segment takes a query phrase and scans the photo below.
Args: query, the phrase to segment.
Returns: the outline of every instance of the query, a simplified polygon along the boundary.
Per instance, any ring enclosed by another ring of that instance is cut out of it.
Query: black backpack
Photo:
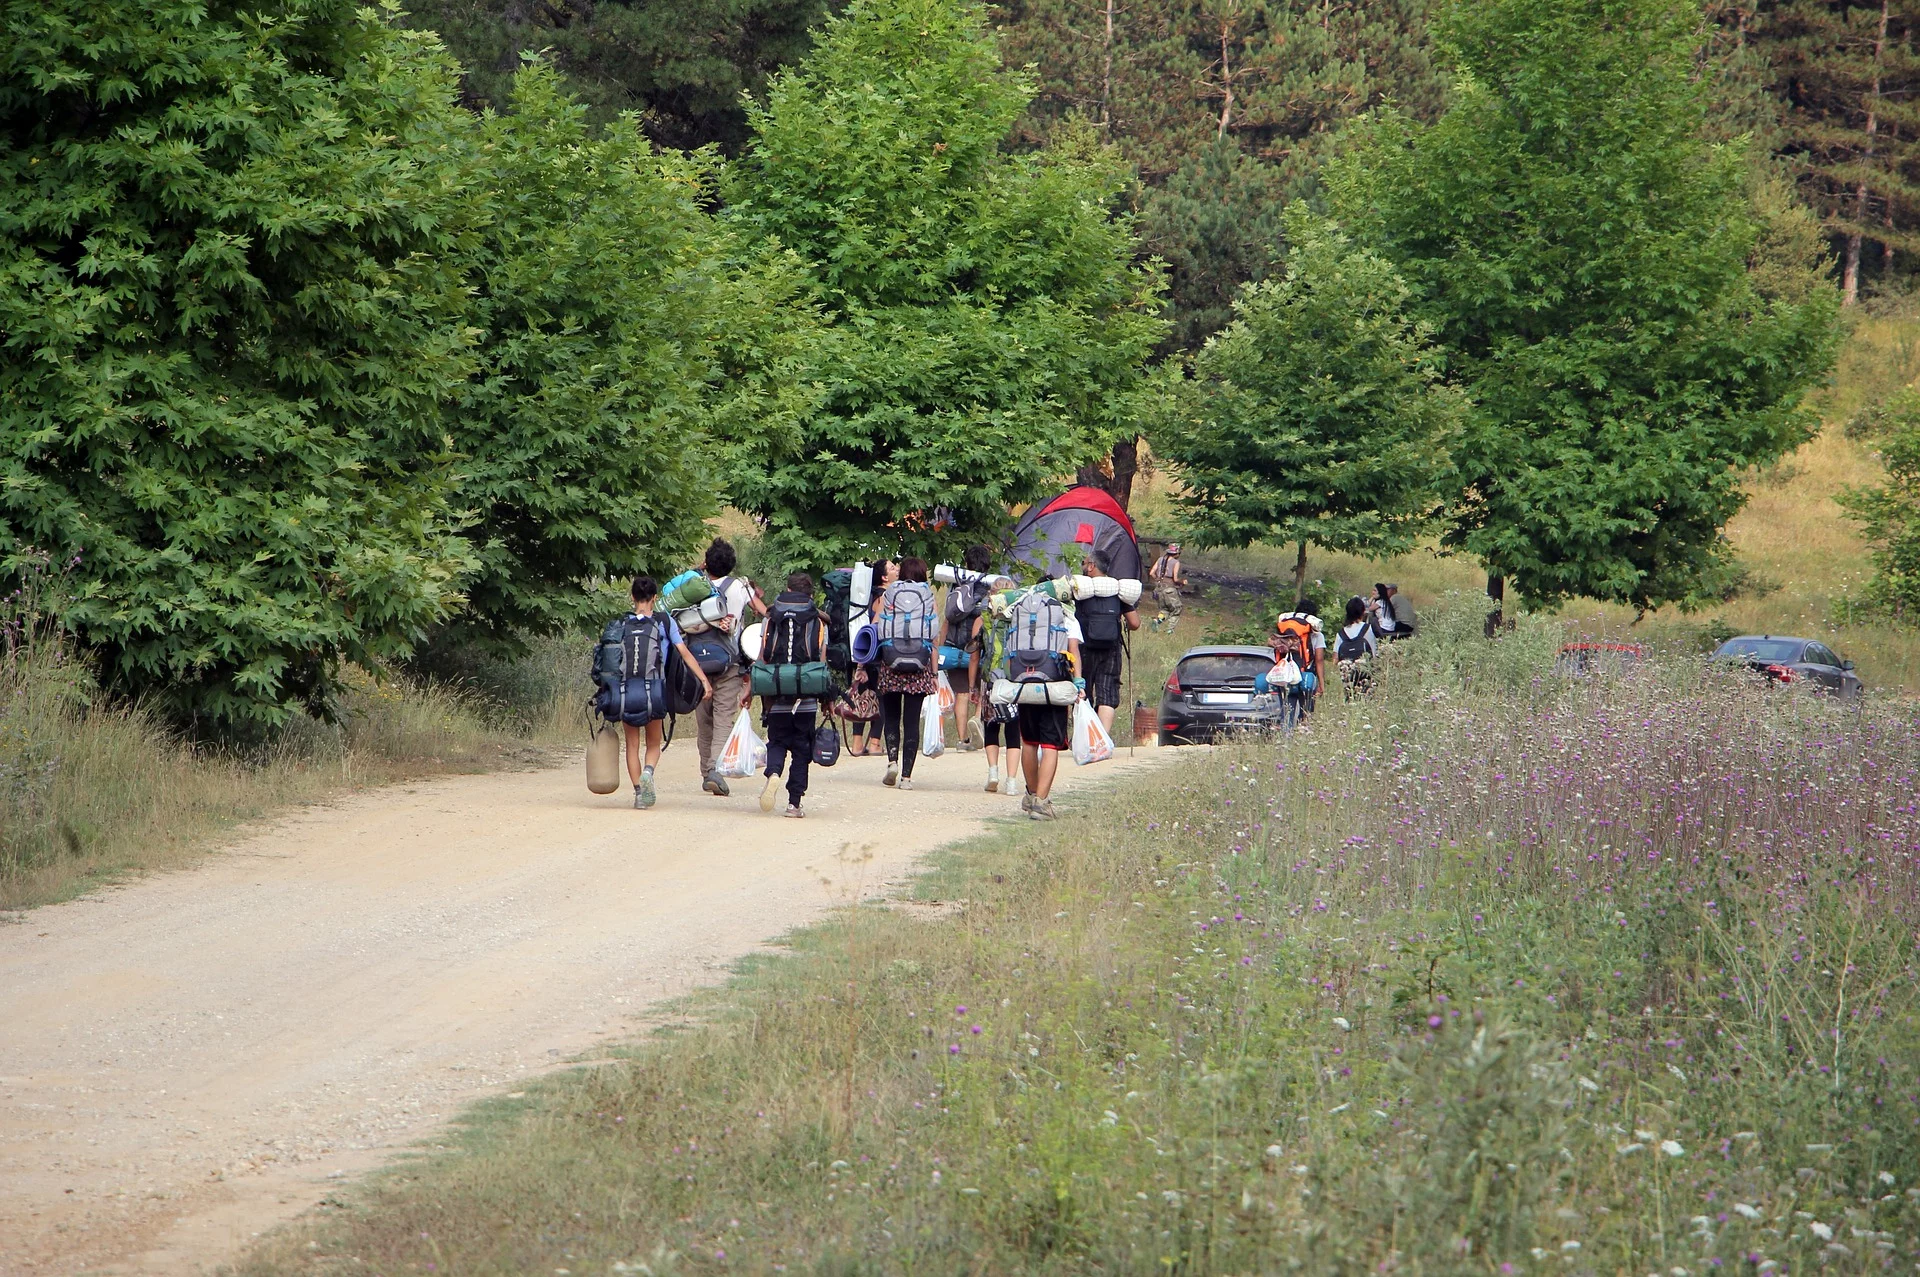
[[[711,678],[719,676],[741,660],[741,656],[736,636],[713,626],[685,636],[687,646],[701,670]],[[715,596],[723,598],[736,578],[729,576],[716,583]]]
[[[755,696],[780,698],[829,696],[834,690],[832,670],[821,658],[819,631],[820,613],[810,600],[802,603],[776,601],[770,607],[763,634],[759,660],[752,665],[750,689]]]
[[[1077,604],[1077,617],[1082,630],[1082,646],[1089,649],[1107,650],[1119,647],[1122,639],[1124,604],[1119,597],[1094,597],[1085,599]]]
[[[677,648],[668,647],[664,660],[664,682],[667,713],[678,716],[692,713],[704,698],[704,688],[696,670],[682,658]]]
[[[827,620],[827,640],[824,658],[827,664],[840,673],[850,675],[853,667],[850,618],[852,573],[850,569],[835,569],[824,574],[821,581],[824,605],[823,610]]]
[[[968,649],[973,641],[973,623],[983,611],[991,592],[990,579],[986,574],[966,574],[949,586],[945,606],[945,646]]]
[[[665,618],[632,614],[610,621],[596,646],[590,672],[598,689],[592,703],[603,718],[639,726],[675,712],[669,704],[665,653],[672,650],[666,642]]]
[[[1367,642],[1369,631],[1364,625],[1357,634],[1349,636],[1344,627],[1338,632],[1335,653],[1336,661],[1341,664],[1348,664],[1365,659],[1369,655]]]

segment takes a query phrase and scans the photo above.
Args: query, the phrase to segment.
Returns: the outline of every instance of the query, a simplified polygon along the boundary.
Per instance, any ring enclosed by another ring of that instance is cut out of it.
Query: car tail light
[[[1178,677],[1177,667],[1169,676],[1164,686],[1164,691],[1168,694],[1179,695],[1182,689]]]
[[[1796,678],[1796,674],[1790,667],[1777,664],[1769,664],[1764,667],[1764,671],[1775,680],[1784,684],[1792,684]]]

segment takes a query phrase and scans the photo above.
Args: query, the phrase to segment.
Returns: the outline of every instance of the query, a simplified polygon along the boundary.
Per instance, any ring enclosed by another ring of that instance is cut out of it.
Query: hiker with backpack
[[[1087,683],[1089,697],[1104,728],[1111,734],[1121,695],[1121,678],[1126,634],[1139,629],[1140,623],[1136,605],[1126,602],[1117,595],[1096,595],[1077,602],[1075,618],[1083,635],[1080,644],[1081,672]],[[1084,561],[1085,574],[1095,578],[1110,578],[1110,573],[1098,554],[1089,554]]]
[[[1291,712],[1287,716],[1290,724],[1298,721],[1301,714],[1313,712],[1315,697],[1325,678],[1325,639],[1315,605],[1310,599],[1300,598],[1292,611],[1278,614],[1270,640],[1275,656],[1275,665],[1265,677],[1266,690],[1285,697]]]
[[[725,798],[731,790],[718,768],[719,756],[734,718],[748,698],[746,673],[738,645],[748,607],[765,616],[768,610],[749,580],[734,575],[738,557],[733,546],[723,538],[716,538],[705,551],[703,567],[723,614],[706,633],[689,637],[689,647],[709,680],[713,691],[694,712],[698,761],[704,792]]]
[[[878,688],[888,765],[882,784],[910,790],[915,760],[919,756],[924,699],[935,694],[937,657],[934,645],[935,605],[925,560],[908,556],[897,564],[897,579],[886,587],[878,601],[875,621],[879,639]]]
[[[972,636],[978,674],[975,680],[977,716],[988,767],[985,790],[1019,797],[1023,790],[1020,759],[1021,747],[1017,704],[998,704],[989,693],[996,683],[1006,679],[1006,622],[984,606],[973,623]],[[992,592],[1008,591],[1015,587],[1014,580],[1000,575],[986,582]],[[1003,746],[1006,752],[1006,770],[1003,778],[1000,757]]]
[[[785,591],[777,595],[769,610],[763,634],[760,655],[753,668],[753,692],[762,696],[767,750],[764,786],[758,802],[763,812],[773,811],[783,770],[787,771],[787,818],[802,819],[822,696],[830,695],[834,686],[831,670],[824,658],[828,639],[828,618],[815,604],[813,578],[805,571],[794,571],[787,578]]]
[[[1365,599],[1356,596],[1349,599],[1345,608],[1345,622],[1335,636],[1334,655],[1348,699],[1367,690],[1371,684],[1374,657],[1377,653],[1379,640],[1373,623],[1372,612]]]
[[[1170,632],[1176,627],[1184,606],[1181,592],[1187,582],[1181,564],[1181,546],[1177,543],[1169,543],[1162,554],[1152,563],[1149,574],[1161,613],[1156,619],[1156,627],[1163,625]]]
[[[635,789],[634,808],[649,809],[655,804],[654,772],[664,745],[664,719],[692,707],[676,705],[669,684],[697,680],[701,701],[712,695],[712,685],[690,651],[678,626],[670,616],[657,612],[659,588],[653,577],[641,573],[631,583],[632,613],[607,625],[596,648],[592,672],[599,689],[593,705],[604,718],[623,723],[628,773]]]
[[[985,745],[984,726],[973,712],[973,692],[981,677],[978,643],[979,622],[986,605],[993,551],[987,546],[976,544],[964,553],[962,569],[948,587],[940,649],[940,669],[947,674],[955,697],[956,727],[961,749],[971,750]]]
[[[999,703],[1017,705],[1024,788],[1022,807],[1033,820],[1052,820],[1055,815],[1049,792],[1057,772],[1060,751],[1070,747],[1070,709],[1085,693],[1086,681],[1076,674],[1081,658],[1081,630],[1060,596],[1071,592],[1064,582],[1049,581],[1028,589],[995,596],[996,610],[1006,616],[1005,658],[1006,676],[996,682],[992,698]]]

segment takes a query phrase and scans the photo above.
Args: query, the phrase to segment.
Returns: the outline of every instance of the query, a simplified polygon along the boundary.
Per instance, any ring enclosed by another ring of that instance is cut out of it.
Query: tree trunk
[[[1112,98],[1116,8],[1116,0],[1105,0],[1104,19],[1105,23],[1100,110],[1100,124],[1111,133],[1111,102]]]
[[[1882,86],[1881,71],[1889,19],[1890,0],[1883,0],[1874,50],[1871,89],[1866,103],[1865,140],[1861,157],[1870,163],[1874,154],[1878,120],[1878,109]],[[1843,271],[1843,306],[1852,307],[1857,301],[1863,234],[1858,228],[1848,234]],[[1855,226],[1864,226],[1870,218],[1870,194],[1868,182],[1863,178],[1856,186]]]
[[[1504,574],[1492,573],[1488,576],[1487,593],[1493,605],[1486,618],[1485,631],[1487,637],[1491,638],[1498,634],[1504,626]]]
[[[1304,584],[1306,577],[1308,561],[1307,556],[1307,540],[1300,540],[1298,544],[1297,556],[1294,571],[1294,585],[1293,598],[1296,604],[1304,595]]]
[[[1138,472],[1138,438],[1129,438],[1115,444],[1112,453],[1112,474],[1109,492],[1123,511],[1129,509],[1132,489]]]
[[[1223,19],[1220,31],[1220,61],[1223,102],[1220,116],[1217,136],[1224,138],[1230,125],[1233,100],[1232,75],[1229,54],[1229,44],[1230,24]]]

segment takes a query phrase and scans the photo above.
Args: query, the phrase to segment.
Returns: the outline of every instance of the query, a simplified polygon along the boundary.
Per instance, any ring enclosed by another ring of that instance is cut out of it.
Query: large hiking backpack
[[[853,572],[849,569],[836,569],[825,573],[821,581],[824,610],[827,621],[827,638],[824,658],[829,667],[843,674],[850,674],[854,664],[851,652],[851,597]]]
[[[1125,605],[1119,596],[1090,596],[1077,603],[1076,615],[1082,629],[1082,646],[1089,649],[1110,650],[1120,646],[1123,638],[1123,617]]]
[[[1273,642],[1276,664],[1290,655],[1301,670],[1306,671],[1312,668],[1312,642],[1314,630],[1310,620],[1298,613],[1286,613],[1277,618]]]
[[[926,583],[901,581],[888,587],[882,598],[878,627],[881,662],[898,674],[914,675],[927,672],[933,665],[933,619],[935,611],[932,588]]]
[[[713,585],[701,569],[686,569],[668,581],[659,591],[657,607],[670,614],[696,606],[714,595]]]
[[[591,672],[598,689],[593,704],[603,718],[638,726],[662,718],[672,711],[668,702],[665,653],[671,649],[666,640],[666,620],[660,616],[631,614],[608,623],[596,647]]]
[[[833,672],[821,656],[819,637],[820,612],[810,603],[785,603],[777,601],[770,608],[763,636],[759,660],[754,663],[751,673],[751,694],[766,697],[793,698],[831,695],[834,688]]]
[[[973,624],[986,606],[990,592],[990,578],[986,574],[963,573],[949,586],[944,611],[945,626],[944,645],[965,648],[971,645]]]
[[[1013,683],[1052,683],[1071,680],[1072,672],[1068,652],[1067,616],[1063,604],[1049,593],[1031,589],[1009,608],[1007,635],[1005,639],[1007,676]]]
[[[678,716],[692,713],[704,699],[705,689],[695,668],[682,658],[677,648],[668,647],[664,660],[664,681],[667,713]]]
[[[726,607],[726,594],[735,579],[728,576],[714,586],[714,595],[708,600],[675,616],[676,623],[680,625],[686,643],[700,669],[711,678],[721,675],[741,659],[736,635],[717,628],[716,621],[730,613]],[[690,615],[698,617],[691,625],[686,618]]]

